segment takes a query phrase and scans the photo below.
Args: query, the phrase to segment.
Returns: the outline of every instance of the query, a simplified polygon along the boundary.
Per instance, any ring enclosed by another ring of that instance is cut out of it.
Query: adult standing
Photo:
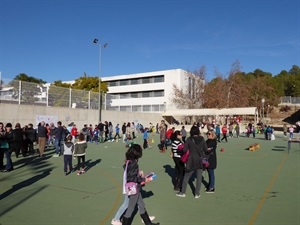
[[[239,138],[240,134],[240,126],[238,122],[235,127],[236,137]]]
[[[7,123],[5,127],[4,139],[3,137],[2,142],[3,144],[3,142],[7,143],[3,146],[1,144],[1,148],[4,149],[4,152],[6,160],[6,165],[4,170],[1,170],[1,172],[8,172],[13,170],[13,164],[11,158],[11,154],[12,152],[11,147],[13,140],[14,136],[13,138],[12,124],[11,123]]]
[[[4,158],[4,154],[5,150],[8,146],[8,145],[6,141],[4,138],[5,132],[4,125],[1,121],[0,124],[0,170],[2,170],[6,167],[4,167],[4,161],[3,163]]]
[[[136,138],[135,133],[136,128],[134,123],[133,121],[131,125],[132,139],[135,139]]]
[[[100,143],[104,142],[103,138],[104,130],[104,124],[100,121],[98,125],[99,140]]]
[[[62,153],[62,147],[61,149],[64,133],[65,131],[62,125],[62,123],[63,122],[59,121],[57,123],[57,128],[55,136],[55,146],[56,150],[54,155],[52,156],[55,157],[59,157]]]
[[[122,130],[123,138],[122,136],[123,142],[124,143],[125,143],[126,137],[126,123],[124,122],[122,126]]]
[[[161,153],[165,153],[166,149],[166,129],[167,129],[165,124],[163,120],[160,125],[160,150]]]
[[[176,195],[180,197],[185,197],[186,195],[185,194],[188,182],[193,173],[196,171],[196,176],[197,178],[195,192],[195,198],[199,198],[200,196],[200,192],[202,180],[203,167],[202,160],[205,155],[207,151],[207,146],[203,137],[201,136],[200,135],[200,131],[198,127],[194,126],[192,126],[190,132],[190,136],[186,141],[183,149],[183,153],[186,153],[189,149],[189,155],[188,159],[186,163],[186,169],[185,173],[181,192],[177,193]]]
[[[29,153],[32,154],[34,153],[33,143],[37,141],[37,135],[36,130],[33,129],[33,124],[29,123],[28,125],[28,129],[26,130],[28,141]]]
[[[131,139],[131,131],[130,122],[128,122],[126,128],[126,147],[129,147],[129,142]]]
[[[172,157],[175,164],[175,169],[176,173],[175,175],[174,190],[177,191],[181,191],[182,184],[184,175],[184,163],[181,161],[182,149],[179,148],[184,146],[183,145],[182,134],[179,130],[177,130],[172,134],[171,139],[172,144],[171,153],[171,157]]]
[[[181,132],[182,138],[182,142],[185,142],[187,134],[186,129],[185,131],[185,126],[182,126]]]
[[[10,150],[13,152],[15,152],[17,159],[20,153],[21,153],[21,149],[23,144],[23,129],[22,131],[20,123],[16,123],[15,128],[12,132],[13,136],[13,138],[10,144]]]
[[[42,157],[44,153],[46,144],[47,132],[48,132],[46,126],[45,128],[45,123],[43,120],[38,127],[38,135],[37,133],[38,138],[39,154],[40,157]]]
[[[206,193],[214,193],[215,191],[215,177],[214,170],[216,169],[217,165],[217,158],[216,154],[217,143],[217,139],[216,135],[214,131],[208,131],[207,133],[207,137],[206,144],[208,149],[207,154],[209,165],[207,169],[209,178],[208,187],[207,185]]]

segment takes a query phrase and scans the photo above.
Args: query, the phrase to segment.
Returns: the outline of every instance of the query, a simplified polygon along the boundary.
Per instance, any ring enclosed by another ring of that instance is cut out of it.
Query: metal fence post
[[[69,92],[69,108],[72,108],[72,101],[71,97],[72,93],[72,89],[70,87]]]
[[[21,87],[22,83],[23,82],[19,81],[19,99],[18,104],[21,105],[21,89],[22,91]]]
[[[88,109],[90,109],[91,101],[91,91],[89,91],[88,100]]]
[[[49,104],[49,86],[47,86],[46,93],[46,105],[48,108]]]

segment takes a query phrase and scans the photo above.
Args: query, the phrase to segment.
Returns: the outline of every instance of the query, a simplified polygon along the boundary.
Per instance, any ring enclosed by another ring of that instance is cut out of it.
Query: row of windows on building
[[[107,98],[114,99],[121,99],[136,98],[140,98],[157,97],[164,97],[164,90],[157,90],[155,91],[146,91],[138,92],[124,93],[120,93],[108,94],[109,97]]]
[[[121,111],[138,112],[161,112],[165,110],[165,104],[158,104],[156,105],[140,105],[122,106],[107,106],[106,109],[107,110]]]
[[[135,85],[140,84],[157,83],[164,82],[164,75],[160,75],[158,76],[148,77],[138,78],[126,79],[114,81],[109,81],[107,82],[109,87],[118,86]]]

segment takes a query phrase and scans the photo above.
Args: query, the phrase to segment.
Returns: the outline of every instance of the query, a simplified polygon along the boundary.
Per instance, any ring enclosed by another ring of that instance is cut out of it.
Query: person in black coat
[[[22,150],[24,138],[23,137],[23,131],[21,127],[20,123],[16,123],[15,128],[12,132],[13,136],[13,139],[11,143],[10,142],[10,147],[12,152],[14,151],[16,155],[17,159],[21,151],[21,149],[23,154],[23,150]]]
[[[29,123],[31,124],[28,124],[28,129],[27,127],[26,133],[28,144],[29,151],[32,155],[34,152],[33,143],[37,141],[37,134],[35,129],[33,129],[33,124]]]
[[[185,173],[181,192],[175,194],[179,197],[183,197],[187,196],[185,194],[188,182],[193,173],[196,171],[196,176],[197,178],[195,192],[195,198],[199,198],[200,196],[200,192],[202,180],[203,167],[202,160],[205,155],[207,151],[207,147],[206,143],[204,139],[200,134],[200,129],[196,126],[192,126],[190,131],[190,135],[191,135],[186,141],[184,145],[183,152],[184,155],[189,149],[189,155],[188,159],[186,163],[186,173]]]
[[[208,168],[207,168],[209,179],[208,185],[206,191],[206,193],[214,193],[215,191],[215,179],[214,170],[216,169],[217,165],[217,158],[216,154],[217,142],[217,137],[214,131],[208,131],[207,134],[207,138],[206,142],[208,149],[207,156],[209,164]]]
[[[13,170],[13,164],[11,159],[11,155],[12,151],[11,146],[13,142],[14,137],[13,136],[12,124],[11,123],[7,123],[5,127],[5,131],[6,130],[4,134],[3,140],[7,141],[8,145],[8,148],[3,149],[5,150],[6,165],[4,170],[1,170],[1,172],[8,172]]]

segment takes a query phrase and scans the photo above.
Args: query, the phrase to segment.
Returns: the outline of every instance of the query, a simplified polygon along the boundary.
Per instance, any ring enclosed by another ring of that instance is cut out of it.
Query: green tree
[[[43,84],[47,83],[41,79],[36,78],[28,75],[24,73],[21,73],[15,77],[13,81],[9,82],[9,86],[13,87],[13,98],[18,99],[20,95],[21,97],[21,102],[27,104],[25,103],[33,104],[40,99],[37,97],[42,91]]]
[[[36,78],[31,76],[29,76],[24,73],[20,73],[19,75],[15,76],[14,80],[24,81],[33,83],[44,84],[47,82],[41,79]]]

